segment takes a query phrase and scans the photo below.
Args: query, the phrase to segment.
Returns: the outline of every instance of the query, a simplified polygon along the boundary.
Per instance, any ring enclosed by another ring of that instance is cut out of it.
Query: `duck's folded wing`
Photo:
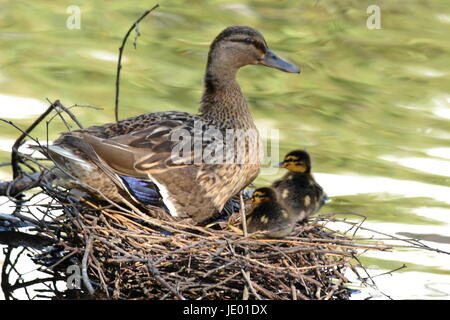
[[[148,192],[150,183],[152,189],[154,184],[158,193],[160,187],[164,186],[162,175],[157,175],[175,169],[188,169],[184,171],[190,179],[196,176],[200,184],[202,177],[202,168],[207,168],[210,163],[205,163],[203,157],[212,144],[218,140],[217,146],[221,146],[222,141],[213,135],[204,134],[209,130],[208,126],[198,126],[194,123],[195,119],[183,120],[172,119],[161,121],[138,131],[106,139],[81,132],[69,134],[62,138],[60,143],[73,149],[78,149],[83,156],[96,165],[103,172],[110,177],[116,185],[120,185],[131,193],[134,197],[142,202],[154,201],[152,191]],[[148,195],[151,199],[143,199]],[[196,168],[200,169],[197,173]]]
[[[142,130],[125,135],[119,136],[109,139],[102,139],[89,135],[79,134],[78,137],[88,144],[94,153],[93,158],[97,157],[119,174],[135,177],[142,177],[152,173],[193,164],[195,153],[194,146],[197,138],[193,138],[192,129],[188,126],[177,121],[171,121],[167,120],[156,124]]]
[[[73,149],[77,150],[83,154],[83,158],[94,164],[118,186],[127,191],[138,203],[149,204],[157,206],[161,206],[161,196],[157,187],[147,174],[138,171],[133,169],[135,160],[134,155],[129,149],[117,144],[106,143],[105,139],[95,137],[81,134],[82,135],[66,135],[63,140],[65,147],[69,146]],[[52,146],[48,149],[53,153]],[[54,160],[60,158],[50,157]]]
[[[194,116],[188,119],[167,119],[153,124],[142,130],[108,139],[100,139],[90,136],[82,137],[85,141],[92,145],[96,153],[116,170],[131,175],[132,171],[136,171],[140,173],[154,173],[170,169],[193,165],[198,166],[223,163],[223,142],[222,132],[202,122]],[[122,155],[127,156],[127,160],[122,160]]]

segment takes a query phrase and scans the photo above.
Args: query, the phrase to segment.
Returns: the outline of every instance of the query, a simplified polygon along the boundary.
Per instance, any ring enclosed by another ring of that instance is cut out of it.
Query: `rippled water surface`
[[[288,74],[262,67],[247,67],[241,70],[238,78],[260,131],[279,129],[281,154],[296,148],[306,148],[312,154],[315,176],[333,200],[321,212],[352,211],[368,216],[365,226],[395,235],[423,239],[427,245],[450,252],[450,37],[450,4],[447,0],[423,1],[376,1],[381,10],[381,30],[369,30],[366,25],[368,7],[373,1],[296,1],[287,1],[162,1],[159,9],[141,23],[137,51],[132,47],[133,33],[125,52],[121,84],[121,117],[154,111],[177,110],[196,112],[202,89],[202,80],[209,42],[228,25],[248,25],[260,30],[273,50],[302,69],[302,75]],[[74,1],[0,1],[0,117],[12,120],[24,128],[48,106],[44,98],[60,99],[65,106],[76,104],[102,107],[103,112],[81,107],[73,110],[85,126],[113,121],[114,86],[118,48],[124,34],[133,21],[153,4],[122,2],[86,1],[77,3],[81,10],[81,29],[66,28],[67,9]],[[389,253],[368,253],[362,260],[375,274],[408,265],[393,275],[375,278],[379,287],[392,298],[450,299],[450,255],[404,249]],[[0,162],[8,161],[10,148],[18,133],[12,128],[0,123]],[[50,125],[50,140],[65,127],[54,120]],[[255,183],[263,186],[280,175],[261,175]],[[0,166],[0,178],[8,179],[8,168]],[[35,135],[45,139],[45,126],[35,131]]]

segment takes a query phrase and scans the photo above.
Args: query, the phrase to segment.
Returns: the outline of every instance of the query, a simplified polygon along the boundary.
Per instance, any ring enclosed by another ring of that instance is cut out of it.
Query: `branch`
[[[90,295],[93,295],[95,291],[92,286],[89,279],[88,272],[88,259],[90,250],[91,250],[93,239],[94,238],[90,237],[87,240],[84,254],[82,260],[82,279],[84,284]]]
[[[19,159],[18,150],[23,141],[26,137],[30,137],[29,135],[34,128],[51,112],[59,101],[57,99],[54,103],[49,106],[47,110],[36,119],[33,124],[24,131],[19,128],[13,123],[7,120],[1,119],[0,120],[5,122],[13,126],[17,129],[23,132],[15,142],[12,148],[11,157],[11,162],[13,174],[13,179],[16,179],[20,175],[19,164]]]
[[[0,244],[16,247],[29,247],[37,249],[42,249],[47,246],[54,244],[54,240],[51,238],[38,235],[33,235],[25,233],[12,231],[2,231],[0,234]]]
[[[134,41],[134,45],[136,49],[136,39],[139,34],[137,27],[139,22],[143,19],[150,13],[154,10],[160,6],[157,3],[154,7],[149,10],[145,11],[143,15],[137,20],[132,25],[127,32],[123,40],[120,48],[119,49],[119,54],[117,70],[116,77],[116,82],[115,105],[115,119],[117,123],[119,118],[118,112],[119,106],[119,99],[120,79],[120,72],[122,67],[121,64],[123,52],[128,37],[134,28],[135,30],[135,27],[138,33]]]
[[[179,292],[163,279],[160,275],[158,270],[150,260],[150,257],[148,260],[147,267],[148,271],[152,274],[157,281],[169,290],[172,294],[176,296],[181,300],[186,300]]]

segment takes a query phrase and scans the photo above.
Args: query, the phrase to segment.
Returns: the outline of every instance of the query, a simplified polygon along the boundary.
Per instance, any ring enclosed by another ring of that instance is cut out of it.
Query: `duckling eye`
[[[245,43],[250,44],[253,42],[251,38],[245,38],[244,41]]]

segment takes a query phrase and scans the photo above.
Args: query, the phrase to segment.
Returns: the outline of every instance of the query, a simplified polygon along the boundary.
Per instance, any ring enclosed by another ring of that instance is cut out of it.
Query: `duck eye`
[[[253,42],[252,38],[243,38],[245,39],[239,38],[235,38],[237,39],[231,39],[228,41],[237,42],[248,44],[253,44]]]

